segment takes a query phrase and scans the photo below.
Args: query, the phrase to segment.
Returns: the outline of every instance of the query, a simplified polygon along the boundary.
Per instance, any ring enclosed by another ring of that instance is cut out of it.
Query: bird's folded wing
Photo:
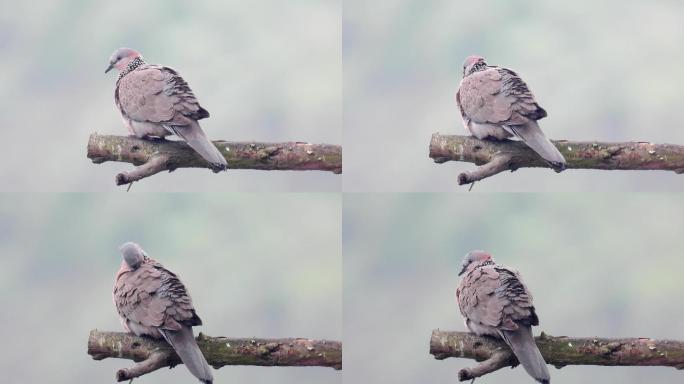
[[[163,123],[169,125],[187,125],[192,120],[198,120],[209,116],[208,112],[200,106],[194,94],[182,77],[173,69],[166,67],[150,65],[146,65],[122,77],[117,84],[115,95],[117,104],[124,115],[136,121],[158,123]]]
[[[538,319],[534,308],[532,295],[522,281],[517,271],[501,266],[495,267],[499,275],[499,285],[495,292],[494,296],[500,304],[502,309],[501,318],[502,329],[510,330],[514,330],[518,328],[518,324],[530,325],[538,325]]]
[[[465,276],[462,280],[459,289],[459,306],[462,314],[468,319],[477,323],[488,326],[495,327],[499,326],[501,322],[501,314],[503,310],[503,302],[493,295],[499,286],[498,272],[491,268],[478,268]]]
[[[463,79],[459,88],[458,99],[463,114],[476,123],[503,125],[516,125],[523,124],[530,119],[537,120],[546,116],[546,111],[538,105],[526,84],[515,72],[504,68],[491,67],[483,71],[479,71],[467,76]]]
[[[180,330],[181,324],[192,325],[198,325],[202,322],[195,313],[191,300],[182,284],[175,275],[162,267],[157,263],[145,263],[135,270],[121,275],[115,285],[114,294],[117,310],[123,319],[148,327],[158,327],[173,330]]]

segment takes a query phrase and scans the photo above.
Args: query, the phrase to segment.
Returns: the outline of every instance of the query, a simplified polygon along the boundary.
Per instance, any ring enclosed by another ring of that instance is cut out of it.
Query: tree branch
[[[481,140],[471,136],[445,135],[434,133],[430,141],[429,155],[437,164],[450,161],[470,162],[480,166],[474,170],[461,173],[458,177],[459,185],[472,183],[507,170],[515,171],[520,168],[531,167],[543,167],[550,168],[552,167],[521,141],[505,140],[501,141]],[[596,142],[579,142],[559,140],[553,142],[567,160],[567,168],[578,169],[623,170],[668,170],[684,174],[684,146],[669,144],[655,144],[647,142],[626,142],[618,143]]]
[[[211,337],[201,334],[197,338],[198,344],[208,363],[216,369],[229,365],[282,366],[315,366],[330,367],[338,370],[342,370],[342,343],[337,341],[317,340],[297,338],[274,339]],[[88,353],[94,359],[117,358],[130,359],[136,362],[132,367],[120,369],[115,373],[118,382],[135,378],[167,366],[174,367],[182,362],[173,350],[165,341],[136,336],[126,333],[91,330],[88,342]]]
[[[109,161],[127,162],[139,166],[132,171],[119,173],[116,177],[116,185],[127,184],[163,171],[172,171],[178,168],[211,168],[210,164],[204,160],[184,142],[158,139],[147,140],[128,136],[100,135],[93,132],[88,140],[87,157],[97,164]],[[338,174],[342,173],[342,149],[339,145],[316,144],[297,142],[273,143],[213,141],[214,143],[227,160],[229,169],[286,170],[311,170],[328,171]]]
[[[645,338],[624,338],[620,339],[555,337],[543,333],[535,339],[538,347],[547,363],[559,368],[569,365],[636,366],[667,366],[684,370],[684,341],[656,340]],[[480,363],[476,366],[459,370],[459,381],[473,379],[507,366],[516,366],[518,362],[507,345],[503,341],[490,337],[477,336],[473,333],[433,330],[430,342],[430,353],[438,360],[454,357],[474,359]]]

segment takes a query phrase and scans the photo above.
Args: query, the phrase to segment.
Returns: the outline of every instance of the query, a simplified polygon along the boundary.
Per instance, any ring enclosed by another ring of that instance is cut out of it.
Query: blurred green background
[[[492,253],[497,262],[518,269],[533,295],[541,326],[533,328],[536,335],[543,331],[552,335],[620,337],[646,337],[684,340],[682,291],[684,206],[682,195],[670,194],[509,194],[505,196],[485,194],[459,196],[440,194],[388,195],[349,194],[343,200],[344,312],[345,383],[437,383],[456,382],[458,369],[475,364],[473,360],[459,359],[435,360],[429,353],[429,342],[432,329],[465,330],[455,299],[459,271],[464,255],[472,249],[485,249]],[[550,367],[553,383],[682,383],[682,372],[668,367],[618,367],[568,366],[560,370]],[[533,382],[522,368],[503,369],[478,380],[489,384]]]
[[[109,2],[74,0],[44,0],[21,2],[0,0],[0,97],[1,101],[0,128],[3,139],[0,145],[0,191],[106,191],[114,189],[114,174],[133,166],[125,163],[92,164],[85,156],[88,137],[92,132],[127,135],[113,98],[116,73],[103,74],[111,54],[120,45],[138,49],[148,62],[167,65],[179,71],[195,92],[200,102],[212,115],[200,123],[210,138],[239,141],[306,141],[317,143],[341,144],[341,0],[296,0],[285,2],[274,0],[235,1],[128,0]],[[136,185],[135,190],[171,191],[340,191],[342,177],[326,172],[273,172],[238,170],[215,176],[207,169],[183,169],[171,174],[159,174]]]
[[[344,0],[343,24],[344,110],[344,190],[361,192],[428,191],[465,190],[456,184],[457,172],[474,167],[464,163],[435,164],[427,157],[431,133],[466,134],[455,101],[455,94],[462,76],[462,63],[469,54],[480,54],[491,64],[515,69],[528,84],[540,103],[550,115],[539,123],[548,136],[555,139],[619,141],[646,141],[684,144],[681,118],[683,81],[680,74],[684,57],[684,2],[671,0],[641,1],[607,0],[548,1],[530,0],[433,1],[405,0],[368,1]],[[671,172],[615,172],[570,170],[559,176],[548,169],[523,169],[513,174],[500,174],[476,185],[476,191],[684,191],[684,178]]]
[[[111,297],[114,276],[122,260],[117,247],[127,240],[139,242],[148,254],[179,275],[189,291],[204,325],[194,329],[213,336],[252,337],[302,337],[341,340],[342,261],[341,256],[341,197],[329,194],[147,194],[143,195],[99,194],[28,194],[24,196],[5,194],[0,202],[0,253],[3,265],[0,269],[0,296],[3,324],[1,335],[4,347],[0,353],[0,368],[5,383],[35,383],[114,382],[114,371],[133,364],[131,360],[111,359],[95,362],[86,353],[88,333],[92,329],[122,331]],[[236,367],[214,370],[216,383],[341,383],[341,373],[328,368]],[[183,365],[173,369],[162,369],[135,380],[141,383],[188,383],[196,381]]]

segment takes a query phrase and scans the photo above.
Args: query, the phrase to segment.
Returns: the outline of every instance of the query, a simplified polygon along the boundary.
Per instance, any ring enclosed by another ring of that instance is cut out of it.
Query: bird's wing
[[[464,317],[477,323],[506,330],[514,330],[518,328],[518,323],[533,325],[538,325],[538,320],[533,308],[531,295],[514,270],[498,266],[485,266],[474,270],[463,278],[457,292],[460,311]]]
[[[501,309],[501,324],[500,328],[506,330],[514,330],[518,328],[518,324],[528,325],[526,326],[538,325],[539,321],[534,308],[532,295],[522,281],[517,271],[503,266],[497,266],[493,268],[498,272],[498,287],[494,290],[493,300],[496,300]]]
[[[546,111],[537,104],[531,92],[525,82],[514,72],[508,69],[497,67],[490,67],[485,70],[476,72],[462,79],[457,96],[459,106],[463,115],[477,123],[501,125],[519,125],[524,124],[530,120],[536,120],[546,117]]]
[[[196,314],[189,296],[185,288],[176,275],[166,269],[160,264],[149,258],[138,269],[121,274],[115,283],[114,294],[117,310],[122,318],[149,327],[157,327],[172,330],[181,330],[182,324],[190,326],[201,324],[201,320]]]
[[[488,326],[495,327],[499,326],[501,322],[502,302],[498,300],[494,297],[494,293],[499,286],[498,272],[489,266],[476,269],[464,276],[457,292],[460,311],[464,317],[474,322]]]
[[[115,94],[115,100],[123,115],[135,121],[158,123],[169,125],[188,125],[191,121],[209,117],[208,111],[201,107],[192,91],[185,80],[174,70],[168,67],[153,65],[144,65],[122,77],[117,83]]]

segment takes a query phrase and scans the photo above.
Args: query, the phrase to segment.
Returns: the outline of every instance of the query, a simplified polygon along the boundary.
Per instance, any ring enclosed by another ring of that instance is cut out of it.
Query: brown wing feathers
[[[169,271],[151,258],[144,263],[138,269],[121,274],[115,285],[114,294],[116,298],[117,309],[122,317],[147,327],[162,327],[166,329],[176,330],[180,329],[180,324],[191,326],[196,325],[201,325],[201,320],[196,314],[189,296],[185,288],[176,275]]]

